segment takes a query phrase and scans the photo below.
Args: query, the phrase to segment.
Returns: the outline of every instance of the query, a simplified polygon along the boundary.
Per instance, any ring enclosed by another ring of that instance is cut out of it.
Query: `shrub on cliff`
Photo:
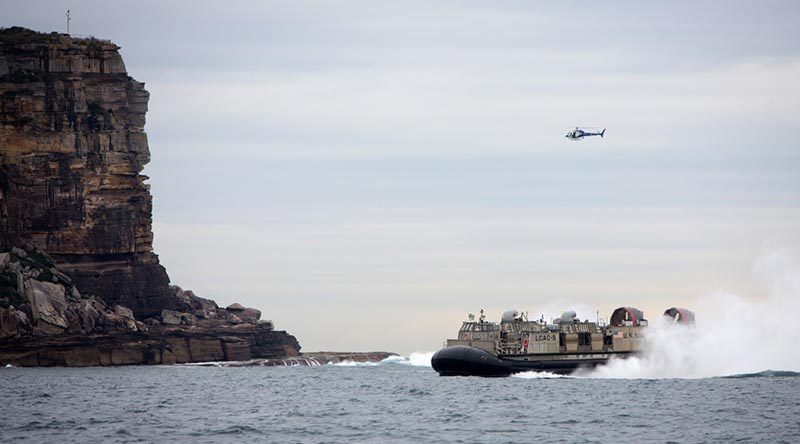
[[[18,291],[18,283],[16,274],[9,271],[2,271],[0,274],[0,307],[7,308],[11,306],[20,307],[26,300]]]
[[[8,44],[10,45],[22,43],[48,43],[57,41],[59,35],[57,32],[45,33],[38,32],[27,28],[16,26],[6,28],[0,28],[0,44]]]

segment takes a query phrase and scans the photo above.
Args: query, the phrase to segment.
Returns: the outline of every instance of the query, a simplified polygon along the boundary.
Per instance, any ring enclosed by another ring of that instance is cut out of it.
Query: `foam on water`
[[[523,379],[540,379],[563,378],[574,378],[577,376],[566,375],[562,375],[549,372],[543,372],[527,371],[529,372],[524,372],[513,374],[512,377]]]
[[[346,367],[369,367],[381,365],[377,362],[356,362],[349,360],[345,360],[340,362],[334,363],[329,364],[333,366]]]

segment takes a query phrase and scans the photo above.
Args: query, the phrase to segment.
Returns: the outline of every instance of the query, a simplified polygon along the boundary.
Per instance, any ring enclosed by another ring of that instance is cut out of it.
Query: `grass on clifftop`
[[[59,43],[59,38],[68,35],[54,31],[49,33],[41,32],[18,26],[6,28],[0,27],[0,44],[6,44],[10,45],[30,43]],[[77,37],[70,35],[69,36],[74,44],[85,45],[88,51],[102,50],[105,46],[114,44],[110,40],[100,39],[93,36],[83,36]]]
[[[22,27],[16,26],[8,28],[0,28],[0,44],[36,43],[52,43],[56,42],[59,35],[59,32],[43,33],[39,32]]]

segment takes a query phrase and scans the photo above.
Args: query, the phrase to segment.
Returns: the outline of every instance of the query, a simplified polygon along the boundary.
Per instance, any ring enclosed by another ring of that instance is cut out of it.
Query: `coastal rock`
[[[94,297],[82,298],[76,287],[70,285],[68,281],[57,277],[61,273],[57,268],[49,266],[49,257],[38,252],[14,249],[10,255],[10,261],[0,268],[0,294],[6,295],[0,302],[0,307],[9,313],[4,324],[2,336],[19,338],[31,335],[42,337],[65,334],[88,334],[98,329],[111,328],[117,330],[143,331],[147,328],[133,319],[132,310],[119,305],[115,306],[115,311],[109,311],[103,301]],[[14,309],[14,304],[18,304],[19,309]]]
[[[79,306],[76,304],[69,304],[65,310],[65,318],[68,324],[66,331],[66,333],[73,334],[77,334],[82,332],[82,324],[79,312]]]
[[[244,321],[254,322],[259,320],[261,316],[261,311],[254,308],[247,308],[241,312],[237,315]]]
[[[100,351],[95,348],[76,348],[64,351],[63,355],[64,365],[70,367],[78,367],[95,366],[100,365]]]
[[[176,337],[166,339],[167,348],[171,354],[170,359],[175,363],[184,363],[191,362],[191,358],[187,341],[185,337]]]
[[[83,329],[85,332],[89,332],[93,331],[100,317],[100,311],[97,307],[96,309],[94,301],[84,300],[78,304],[78,314],[80,318]]]
[[[24,287],[26,296],[31,303],[35,328],[46,334],[58,334],[64,331],[69,325],[65,317],[65,311],[68,304],[64,293],[64,287],[57,284],[30,279],[25,281]]]
[[[120,305],[115,305],[114,308],[114,313],[124,318],[133,319],[134,319],[133,311],[126,307],[124,307]]]
[[[145,354],[147,349],[142,345],[138,346],[123,348],[116,348],[111,350],[111,356],[110,363],[113,365],[124,365],[141,364],[145,363]]]
[[[62,366],[171,364],[228,360],[245,361],[252,359],[266,359],[279,360],[300,356],[297,339],[283,331],[275,331],[262,324],[244,324],[233,326],[220,322],[209,322],[202,326],[165,326],[153,327],[147,332],[118,332],[88,335],[60,335],[37,338],[28,338],[12,341],[0,340],[0,366],[11,364],[17,366]]]
[[[249,341],[235,337],[222,337],[222,345],[225,361],[248,361],[252,358]]]
[[[18,333],[18,320],[15,314],[16,310],[12,309],[5,309],[0,306],[0,339],[5,338],[11,337],[15,337]]]
[[[161,323],[168,325],[180,325],[182,321],[180,313],[176,311],[172,310],[162,310],[161,315]]]
[[[190,313],[181,313],[181,323],[184,325],[194,325],[198,322],[196,316]]]
[[[103,326],[106,331],[138,331],[134,320],[112,313],[104,313],[99,320],[99,325]]]
[[[232,316],[227,319],[233,323],[237,323],[240,321],[250,322],[254,322],[259,320],[261,316],[261,311],[254,308],[245,307],[241,304],[237,303],[234,303],[226,307],[226,312],[229,312]],[[237,320],[233,321],[234,316]]]
[[[224,360],[224,353],[222,347],[221,339],[211,339],[189,338],[189,351],[191,362],[198,362],[219,361]]]

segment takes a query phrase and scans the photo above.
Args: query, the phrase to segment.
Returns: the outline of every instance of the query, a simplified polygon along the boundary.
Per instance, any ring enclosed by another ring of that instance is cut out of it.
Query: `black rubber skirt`
[[[500,377],[509,376],[513,372],[511,364],[507,361],[503,361],[483,350],[477,348],[465,346],[450,346],[442,349],[435,353],[431,360],[432,368],[442,376],[469,376]]]

